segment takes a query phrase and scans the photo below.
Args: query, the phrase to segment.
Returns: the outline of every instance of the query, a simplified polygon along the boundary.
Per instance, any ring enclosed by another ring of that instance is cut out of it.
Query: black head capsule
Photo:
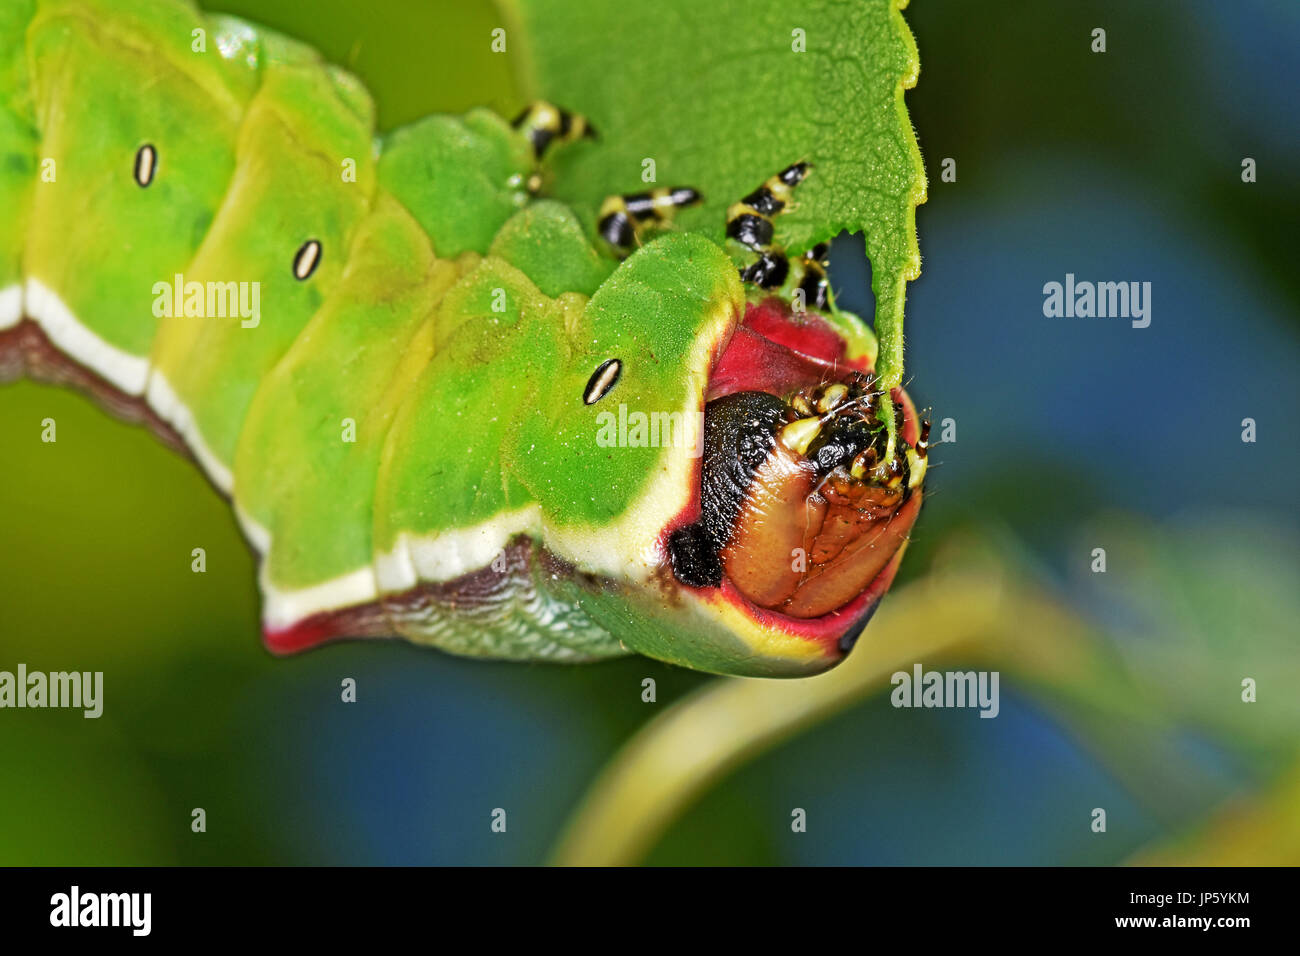
[[[611,390],[621,377],[622,363],[617,359],[609,359],[599,365],[589,379],[583,393],[583,401],[585,405],[592,405],[601,399]]]
[[[155,147],[151,144],[144,144],[138,150],[134,158],[133,176],[136,183],[142,188],[148,187],[153,180],[156,172],[158,159]]]
[[[322,247],[319,241],[312,239],[303,244],[296,253],[293,262],[293,274],[297,280],[304,281],[312,275],[319,264],[322,254]]]

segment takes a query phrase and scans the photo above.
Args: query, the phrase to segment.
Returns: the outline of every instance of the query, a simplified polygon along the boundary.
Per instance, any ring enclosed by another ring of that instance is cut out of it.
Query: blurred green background
[[[1113,863],[1139,858],[1300,862],[1295,774],[1300,752],[1296,494],[1300,276],[1294,268],[1300,213],[1300,126],[1294,117],[1300,11],[1293,3],[979,4],[917,0],[906,13],[922,55],[920,84],[906,96],[930,177],[930,201],[917,214],[925,270],[908,295],[910,392],[937,420],[953,419],[957,441],[936,447],[930,496],[895,592],[862,641],[905,655],[914,636],[939,638],[981,589],[944,585],[946,569],[974,569],[1001,582],[994,628],[922,664],[1002,668],[1002,711],[995,721],[962,710],[897,711],[867,678],[840,708],[718,775],[646,842],[652,863]],[[0,862],[49,864],[170,863],[540,863],[597,775],[656,715],[699,707],[733,683],[634,658],[584,668],[471,662],[393,642],[352,642],[276,660],[260,647],[254,565],[226,506],[187,462],[71,393],[23,382],[0,389],[0,669],[103,670],[106,702],[99,721],[71,711],[0,711]],[[505,59],[488,52],[498,13],[486,3],[244,1],[212,5],[303,38],[364,79],[386,130],[426,113],[485,105],[509,114],[524,101]],[[1069,272],[1083,278],[1153,282],[1153,325],[1141,331],[1117,321],[1044,319],[1041,286]],[[837,242],[833,275],[844,306],[871,313],[860,239]],[[599,825],[635,832],[645,821],[615,805]],[[1241,678],[1259,680],[1259,702],[1240,702]],[[1107,548],[1107,574],[1089,573],[1094,547]],[[1090,832],[1091,808],[1107,808],[1107,833]],[[190,573],[192,548],[207,549],[207,574]],[[58,443],[38,440],[44,417],[58,420]],[[807,809],[808,832],[790,832],[791,808]],[[1108,52],[1090,53],[1090,31],[1107,29]],[[1241,159],[1257,160],[1258,183],[1241,183]],[[1242,418],[1257,419],[1258,442],[1241,443]],[[340,703],[343,678],[357,679],[358,702]],[[207,810],[207,833],[190,832],[193,807]],[[488,827],[495,807],[509,812],[505,835]],[[657,703],[641,701],[643,678],[657,680]],[[956,183],[939,178],[943,158],[956,159]]]

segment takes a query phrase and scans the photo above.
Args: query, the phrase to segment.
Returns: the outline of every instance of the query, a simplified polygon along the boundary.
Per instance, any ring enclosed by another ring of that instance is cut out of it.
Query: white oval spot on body
[[[293,263],[293,273],[296,279],[301,281],[310,277],[317,267],[321,258],[322,248],[319,241],[312,239],[303,244],[296,253]]]
[[[590,378],[584,391],[583,398],[584,404],[591,405],[603,398],[617,382],[621,374],[622,365],[619,359],[610,359],[598,366]]]
[[[157,167],[157,152],[154,146],[150,144],[145,144],[140,147],[136,153],[133,173],[135,181],[141,188],[148,187],[153,180]]]

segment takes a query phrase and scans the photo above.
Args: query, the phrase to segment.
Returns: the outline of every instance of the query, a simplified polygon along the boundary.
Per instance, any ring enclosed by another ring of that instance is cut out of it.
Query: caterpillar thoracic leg
[[[775,290],[789,285],[789,292],[800,291],[805,305],[820,309],[829,303],[829,286],[826,273],[827,244],[818,244],[792,263],[781,245],[775,241],[775,217],[787,209],[793,197],[794,190],[811,172],[811,165],[802,161],[793,164],[770,178],[743,199],[729,207],[725,235],[740,247],[734,250],[738,259],[752,258],[749,263],[739,268],[742,280],[764,289]]]
[[[703,198],[693,187],[659,187],[651,191],[606,197],[600,209],[598,219],[598,232],[622,257],[630,254],[649,230],[666,226],[678,208],[698,204]]]
[[[804,293],[804,303],[820,310],[827,306],[829,298],[829,282],[827,272],[829,247],[829,243],[820,243],[806,251],[799,264],[803,274],[797,287]]]
[[[513,127],[523,133],[532,145],[535,158],[540,160],[553,142],[568,143],[584,138],[596,138],[596,131],[583,115],[571,113],[546,101],[535,101],[524,108],[512,122]]]
[[[774,233],[774,225],[772,219],[786,208],[792,198],[794,189],[807,175],[810,169],[808,163],[800,162],[791,165],[780,173],[771,177],[755,190],[728,210],[727,221],[727,236],[760,253],[771,245]]]

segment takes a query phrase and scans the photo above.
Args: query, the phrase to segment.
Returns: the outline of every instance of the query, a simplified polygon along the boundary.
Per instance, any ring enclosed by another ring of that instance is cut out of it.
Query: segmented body
[[[584,307],[617,263],[591,246],[568,210],[550,202],[531,202],[525,186],[535,162],[529,139],[489,111],[428,119],[376,141],[371,105],[362,87],[299,44],[233,20],[206,18],[179,3],[20,2],[3,12],[3,172],[0,176],[0,311],[11,377],[21,364],[54,374],[51,350],[37,354],[36,331],[119,407],[174,431],[219,489],[231,496],[248,537],[261,555],[267,631],[287,645],[310,640],[313,615],[353,607],[352,633],[402,633],[464,653],[569,657],[620,653],[619,643],[555,593],[529,541],[542,542],[547,481],[530,464],[554,451],[529,437],[549,427],[525,422],[555,406],[565,364],[604,338]],[[235,309],[238,292],[257,288],[257,315]],[[581,506],[560,495],[547,502],[581,520]],[[216,295],[225,297],[225,315],[207,314]],[[206,30],[206,52],[194,52],[195,30]]]
[[[791,621],[750,605],[726,587],[696,593],[670,580],[667,538],[699,512],[699,449],[710,372],[746,309],[746,293],[728,251],[699,235],[666,234],[620,262],[567,207],[535,196],[539,134],[484,110],[429,118],[377,139],[370,97],[356,81],[299,43],[234,19],[205,16],[179,0],[7,0],[0,12],[0,378],[29,374],[86,388],[116,412],[146,423],[192,456],[231,502],[259,558],[267,641],[287,651],[336,636],[400,635],[462,654],[580,660],[638,651],[710,670],[779,674],[815,672],[839,659],[838,637],[879,599],[897,562],[835,622]],[[613,412],[673,419],[673,442],[602,442]],[[848,349],[828,358],[867,369],[871,334],[839,327]],[[824,273],[810,265],[808,289],[824,303]],[[587,128],[547,113],[557,135]]]

